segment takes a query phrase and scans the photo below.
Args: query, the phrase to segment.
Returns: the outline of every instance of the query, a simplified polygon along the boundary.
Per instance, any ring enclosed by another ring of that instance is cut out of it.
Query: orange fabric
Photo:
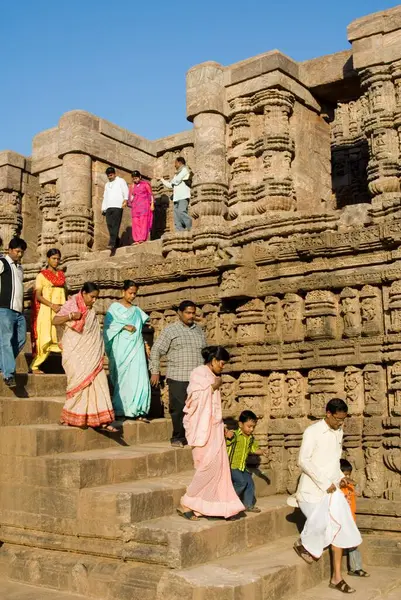
[[[355,487],[353,483],[349,482],[348,482],[347,486],[342,488],[341,489],[341,490],[345,496],[348,503],[350,507],[354,520],[356,520],[356,498]]]

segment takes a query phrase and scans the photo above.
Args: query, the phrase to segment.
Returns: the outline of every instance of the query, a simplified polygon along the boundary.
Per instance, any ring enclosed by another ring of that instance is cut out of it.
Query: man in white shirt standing
[[[191,195],[191,177],[190,172],[183,157],[178,157],[175,161],[176,174],[170,181],[163,179],[160,180],[167,189],[173,189],[174,219],[175,227],[177,231],[190,230],[192,226],[192,220],[188,213],[188,209]]]
[[[123,208],[127,207],[128,195],[128,185],[124,179],[116,175],[116,170],[112,167],[108,167],[106,170],[108,181],[105,186],[101,212],[106,218],[106,222],[109,233],[109,247],[111,251],[110,256],[114,256],[119,243],[119,231],[121,223]]]
[[[8,255],[0,257],[0,370],[5,383],[10,388],[16,388],[15,372],[17,356],[24,346],[26,339],[26,323],[23,314],[23,301],[24,297],[23,272],[21,261],[27,246],[26,242],[19,237],[15,237],[9,242]]]
[[[333,558],[333,571],[329,587],[348,594],[354,591],[343,579],[341,569],[343,549],[358,546],[362,541],[348,504],[340,488],[347,484],[339,466],[342,453],[343,425],[348,413],[348,407],[342,399],[336,398],[329,401],[326,407],[326,417],[310,426],[304,432],[298,462],[302,472],[295,497],[296,501],[307,520],[300,538],[294,545],[294,551],[309,564],[320,558],[325,547],[331,546]]]

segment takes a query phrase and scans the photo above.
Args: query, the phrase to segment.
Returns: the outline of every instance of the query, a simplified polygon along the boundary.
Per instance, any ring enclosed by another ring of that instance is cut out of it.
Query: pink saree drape
[[[81,321],[70,322],[66,324],[62,340],[62,362],[67,378],[67,399],[62,412],[61,420],[70,425],[82,427],[82,426],[97,427],[114,421],[114,413],[110,396],[107,379],[103,366],[104,346],[100,328],[95,311],[91,309],[84,312]],[[65,303],[59,312],[58,316],[66,316],[72,312],[82,311],[82,294],[77,294]]]
[[[148,182],[144,180],[140,180],[138,184],[132,184],[129,188],[128,206],[131,208],[132,228],[132,235],[134,242],[143,242],[147,241],[153,222],[153,211],[151,210],[153,198],[152,188]]]
[[[203,515],[229,518],[246,509],[233,489],[231,475],[224,435],[224,425],[222,420],[221,399],[219,391],[213,392],[211,386],[215,381],[215,376],[207,366],[200,366],[192,371],[188,388],[188,395],[184,412],[184,423],[188,444],[193,447],[193,458],[196,471],[194,477],[181,501],[181,505]]]

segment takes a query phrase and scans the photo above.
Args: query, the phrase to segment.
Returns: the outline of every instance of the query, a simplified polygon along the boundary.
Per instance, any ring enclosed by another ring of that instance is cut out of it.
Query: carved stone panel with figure
[[[337,302],[336,298],[332,292],[323,290],[318,290],[307,293],[305,301],[306,333],[308,339],[335,339],[337,336]]]
[[[370,336],[377,335],[383,331],[383,321],[381,295],[380,290],[373,286],[367,285],[362,288],[360,294],[362,322],[362,336]]]
[[[303,315],[304,309],[303,304],[303,300],[299,295],[291,293],[286,293],[282,302],[282,333],[284,341],[289,342],[302,341],[304,338]]]

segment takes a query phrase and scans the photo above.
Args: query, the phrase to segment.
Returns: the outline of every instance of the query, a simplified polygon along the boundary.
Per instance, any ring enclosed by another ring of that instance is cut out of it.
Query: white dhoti
[[[298,501],[299,507],[307,519],[301,535],[301,541],[303,546],[313,557],[318,558],[322,555],[324,548],[332,544],[337,547],[346,549],[358,547],[361,543],[362,539],[353,517],[348,503],[344,495],[340,490],[336,490],[334,493],[325,495],[319,503],[313,503]]]

